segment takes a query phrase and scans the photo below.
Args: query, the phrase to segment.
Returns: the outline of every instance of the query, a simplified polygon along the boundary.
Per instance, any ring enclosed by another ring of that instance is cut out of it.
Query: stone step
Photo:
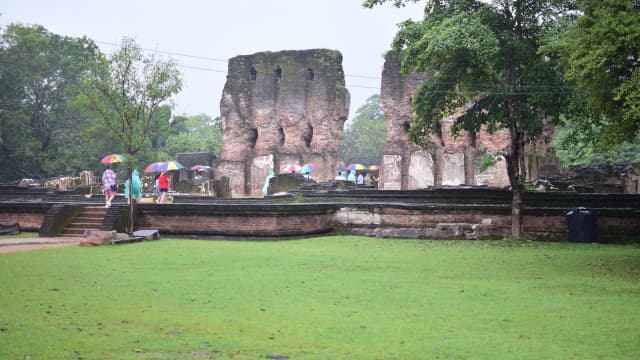
[[[103,210],[84,210],[79,213],[79,215],[83,215],[100,216],[104,216],[105,213],[106,215],[106,209],[101,209]]]
[[[67,237],[80,238],[84,238],[84,236],[83,235],[73,234],[62,233],[60,236],[63,237]]]
[[[104,218],[104,216],[79,216],[74,219],[73,218],[73,222],[97,222],[101,223]]]
[[[70,224],[67,228],[73,228],[92,229],[99,229],[101,224],[101,222],[75,222],[74,220],[74,222]]]
[[[95,219],[102,219],[105,217],[106,213],[104,214],[94,214],[80,213],[80,214],[76,216],[76,218],[80,218]]]
[[[61,235],[64,236],[76,236],[80,237],[84,236],[84,233],[86,229],[66,228],[62,233]]]

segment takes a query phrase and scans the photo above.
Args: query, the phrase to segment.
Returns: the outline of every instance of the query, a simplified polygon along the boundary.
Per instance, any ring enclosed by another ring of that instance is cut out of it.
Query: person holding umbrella
[[[105,208],[109,208],[111,206],[111,202],[114,198],[116,194],[117,185],[116,180],[116,173],[111,169],[111,165],[109,164],[104,172],[102,176],[103,189],[105,196]]]
[[[145,169],[145,173],[153,172],[157,173],[160,172],[160,174],[157,178],[157,185],[158,191],[160,195],[157,203],[165,203],[167,199],[167,194],[169,190],[170,186],[170,179],[167,173],[168,171],[177,170],[184,168],[182,164],[176,161],[166,161],[162,162],[156,162],[151,164]]]
[[[116,194],[117,186],[116,179],[117,175],[111,168],[112,164],[121,163],[127,161],[127,160],[123,155],[119,154],[110,154],[101,159],[101,163],[107,165],[107,169],[103,173],[102,177],[103,191],[105,195],[105,207],[108,208],[111,206],[111,202],[114,198]]]

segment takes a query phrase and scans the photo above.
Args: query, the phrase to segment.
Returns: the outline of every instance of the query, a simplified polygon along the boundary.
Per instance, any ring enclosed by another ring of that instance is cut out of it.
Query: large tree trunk
[[[522,191],[521,186],[517,186],[512,188],[512,225],[511,227],[512,237],[518,238],[523,236],[523,229],[522,202]]]

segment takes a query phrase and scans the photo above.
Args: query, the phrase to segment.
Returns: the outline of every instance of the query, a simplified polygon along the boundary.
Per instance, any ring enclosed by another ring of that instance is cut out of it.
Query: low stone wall
[[[0,222],[15,222],[19,224],[21,231],[39,231],[49,207],[49,204],[34,204],[12,203],[4,204],[0,207]]]
[[[509,192],[495,189],[460,189],[456,188],[409,191],[376,191],[366,190],[302,191],[290,196],[253,199],[222,199],[204,196],[175,196],[173,204],[136,204],[136,224],[142,229],[158,229],[164,235],[241,238],[276,238],[325,234],[336,230],[348,233],[391,238],[460,239],[502,238],[510,235],[511,215]],[[524,197],[523,224],[526,237],[545,240],[566,240],[566,212],[577,207],[584,207],[595,213],[599,242],[640,241],[640,195],[622,194],[526,193]],[[81,195],[45,195],[36,203],[28,193],[29,201],[0,201],[0,221],[19,223],[24,230],[38,230],[47,219],[45,215],[49,209],[62,204],[78,204],[89,200],[101,204],[101,199],[87,199]],[[110,208],[103,230],[125,229],[126,207],[119,206]]]
[[[363,204],[356,207],[343,207],[336,214],[336,222],[342,225],[346,232],[360,235],[393,238],[453,239],[502,238],[510,234],[510,209],[504,206],[455,206],[443,204],[432,204],[428,206],[417,204],[400,205],[396,204]]]
[[[157,229],[164,234],[261,238],[317,235],[333,231],[333,223],[334,205],[318,204],[283,204],[239,203],[226,202],[219,204],[183,204],[179,203],[168,205],[143,204],[137,207],[142,217],[140,221],[142,227],[146,229]]]

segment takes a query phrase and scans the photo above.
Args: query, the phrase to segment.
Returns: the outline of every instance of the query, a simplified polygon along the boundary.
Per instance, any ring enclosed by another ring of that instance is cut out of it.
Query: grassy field
[[[0,359],[192,359],[584,359],[640,359],[640,247],[628,246],[508,241],[438,241],[388,240],[361,237],[339,236],[276,242],[246,242],[171,240],[89,248],[77,247],[0,255]]]
[[[0,235],[0,241],[1,239],[20,238],[36,238],[40,235],[38,233],[34,232],[21,232],[20,234],[16,235]]]

